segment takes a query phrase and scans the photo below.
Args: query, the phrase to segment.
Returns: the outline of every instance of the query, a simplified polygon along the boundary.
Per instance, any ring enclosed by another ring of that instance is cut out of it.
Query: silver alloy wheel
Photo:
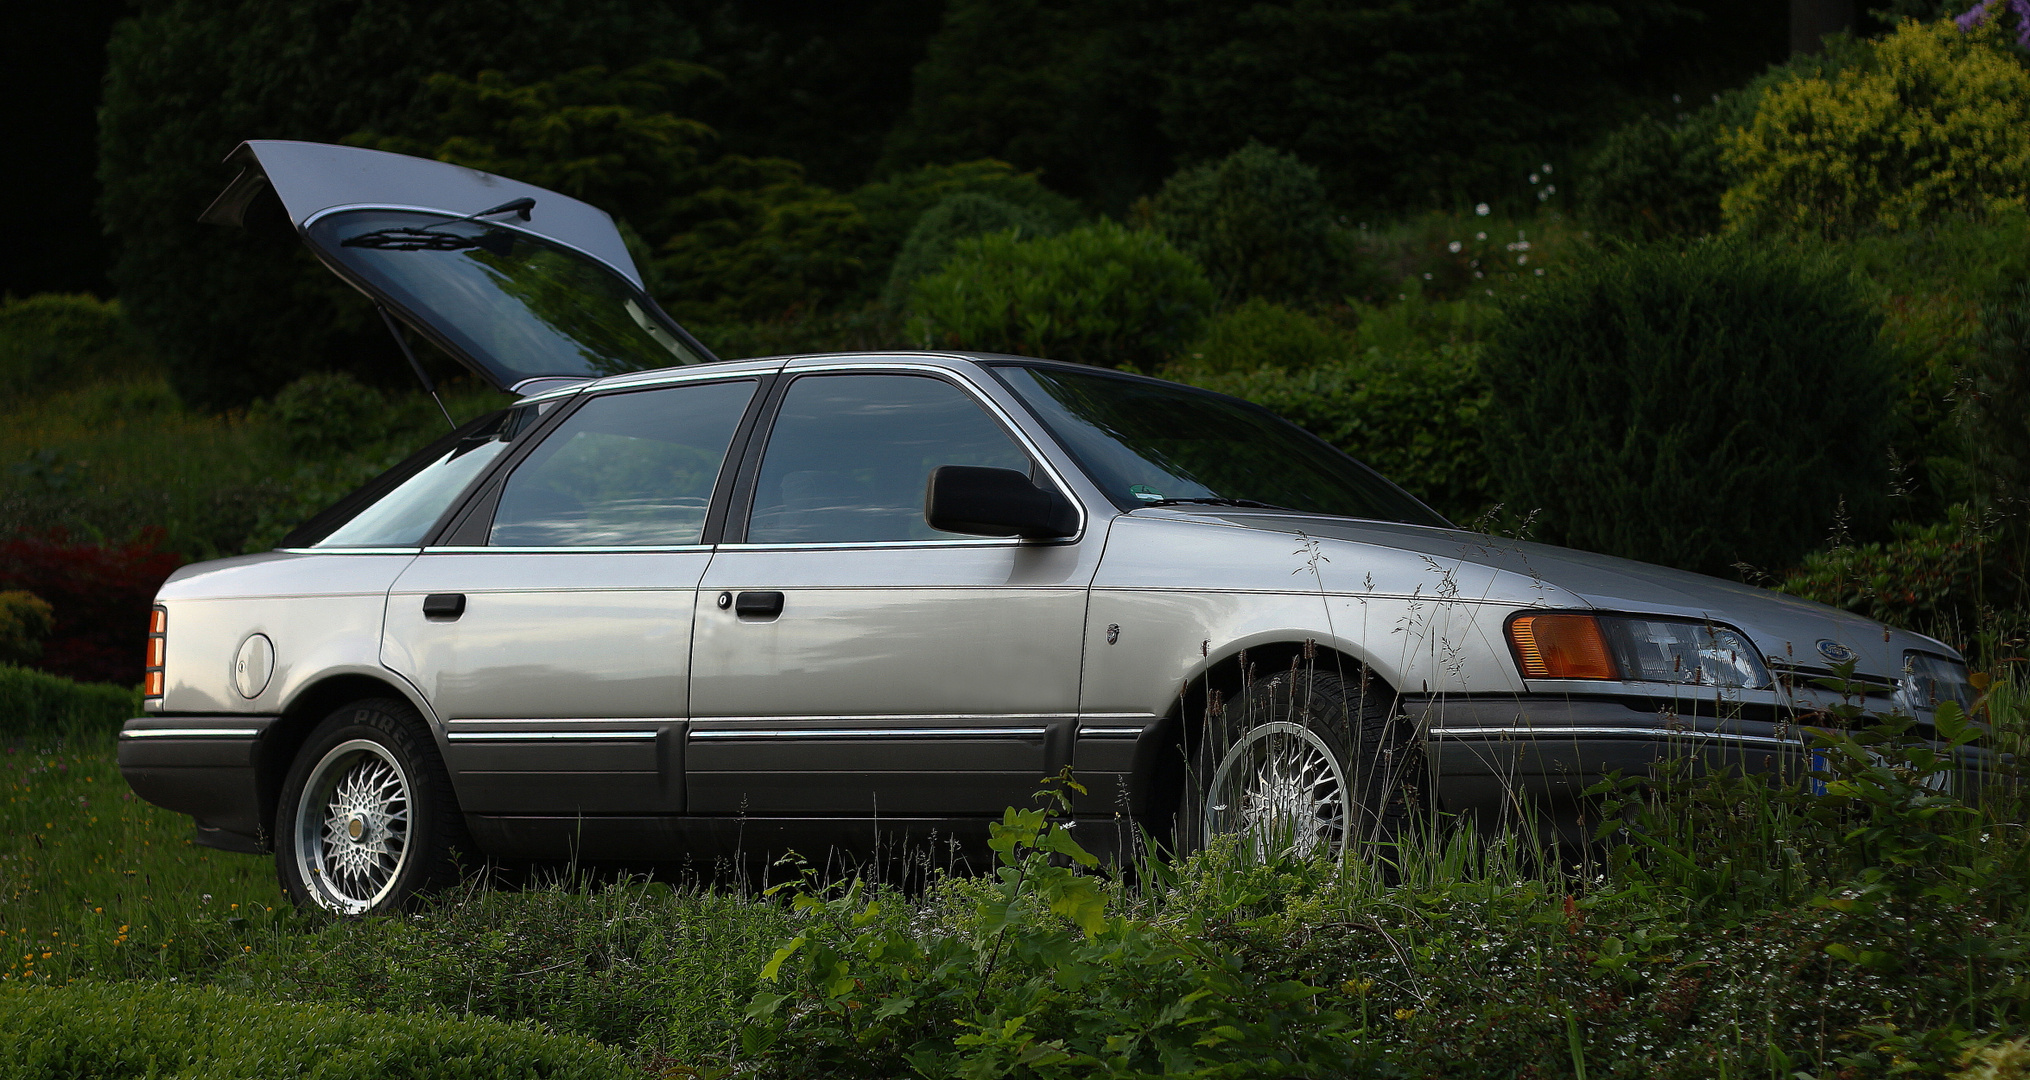
[[[1252,854],[1257,860],[1282,851],[1306,858],[1321,851],[1337,856],[1345,844],[1347,778],[1338,758],[1319,735],[1300,723],[1270,721],[1246,731],[1222,757],[1208,785],[1203,834],[1209,839],[1224,834],[1244,834]]]
[[[357,915],[371,910],[392,892],[408,860],[412,784],[404,766],[387,747],[373,740],[353,739],[332,748],[318,761],[304,784],[295,819],[294,855],[299,877],[318,904],[340,914]]]

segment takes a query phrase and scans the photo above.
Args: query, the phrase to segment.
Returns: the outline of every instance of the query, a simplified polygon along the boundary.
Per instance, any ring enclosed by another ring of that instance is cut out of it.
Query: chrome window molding
[[[433,546],[422,548],[420,554],[552,554],[695,553],[713,551],[713,545],[693,544],[689,545],[553,547],[464,546]]]
[[[409,547],[319,547],[277,548],[272,550],[283,553],[294,554],[337,555],[415,555],[424,550],[420,545]]]

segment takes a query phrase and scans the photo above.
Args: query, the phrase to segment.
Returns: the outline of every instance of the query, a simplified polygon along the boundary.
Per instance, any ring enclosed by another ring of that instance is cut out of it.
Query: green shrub
[[[870,267],[881,269],[897,254],[920,218],[944,200],[958,194],[981,195],[1018,208],[1048,231],[1061,231],[1078,223],[1082,215],[1076,202],[1043,186],[1035,172],[1020,172],[1004,161],[983,159],[947,165],[935,164],[906,170],[858,187],[845,196],[863,213],[872,243]]]
[[[211,989],[140,984],[76,984],[64,987],[0,989],[0,1080],[60,1077],[127,1078],[228,1078],[294,1075],[332,1077],[503,1078],[604,1080],[633,1073],[621,1054],[584,1039],[546,1034],[532,1025],[424,1014],[368,1013],[311,1004],[262,1002]]]
[[[1252,142],[1222,159],[1182,171],[1167,180],[1151,203],[1153,224],[1180,250],[1196,259],[1205,269],[1225,305],[1253,296],[1286,302],[1336,295],[1349,275],[1354,252],[1350,237],[1337,223],[1317,171],[1289,154]]]
[[[39,294],[21,299],[10,298],[0,305],[0,388],[10,393],[37,392],[83,385],[145,366],[143,357],[117,301],[103,301],[86,294]]]
[[[1347,359],[1353,351],[1353,338],[1328,322],[1259,298],[1253,298],[1208,320],[1200,337],[1186,350],[1179,367],[1214,374],[1249,372],[1262,368],[1302,370]]]
[[[1555,542],[1708,573],[1723,573],[1739,561],[1770,569],[1790,566],[1826,534],[1842,505],[1866,523],[1881,500],[1893,377],[1892,359],[1880,338],[1881,316],[1867,305],[1850,274],[1822,259],[1730,241],[1708,240],[1684,250],[1651,246],[1593,262],[1509,299],[1482,356],[1491,392],[1489,452],[1504,500],[1516,512],[1538,511],[1544,535]]]
[[[48,602],[30,592],[18,590],[0,591],[0,664],[28,664],[41,655],[44,641],[54,628],[53,609]]]
[[[1975,457],[1984,486],[1996,501],[2018,508],[2030,506],[2030,279],[2005,290],[1983,308],[1980,319],[1984,340],[1961,390]]]
[[[295,453],[307,457],[336,456],[379,441],[388,435],[389,411],[382,395],[343,372],[310,373],[284,387],[259,413],[277,427],[285,444]]]
[[[1963,33],[1949,19],[1931,23],[1906,22],[1869,49],[1866,61],[1830,74],[1793,78],[1769,87],[1748,126],[1722,139],[1726,162],[1739,178],[1721,200],[1729,228],[1829,236],[1847,235],[1878,225],[1897,230],[1951,213],[2025,207],[2030,191],[2030,74],[1995,24]]]
[[[1255,402],[1296,423],[1382,473],[1455,521],[1470,521],[1487,510],[1494,499],[1492,469],[1481,436],[1483,415],[1488,406],[1488,391],[1477,361],[1478,346],[1443,345],[1424,351],[1391,352],[1377,349],[1312,367],[1288,370],[1267,367],[1221,371],[1179,366],[1166,371],[1166,376]]]
[[[1944,637],[1961,637],[1954,630],[1972,630],[1981,620],[1985,590],[1992,588],[1997,599],[2004,595],[2006,576],[1992,529],[1964,507],[1953,507],[1947,521],[1926,525],[1896,522],[1891,541],[1842,544],[1811,553],[1778,586],[1782,591],[1852,611],[1879,621]]]
[[[911,229],[892,266],[883,300],[893,309],[906,305],[912,285],[919,279],[943,268],[956,252],[959,241],[993,233],[1012,231],[1019,238],[1032,238],[1056,232],[1043,218],[995,197],[962,191],[945,199],[924,213]]]
[[[942,271],[919,280],[913,289],[910,334],[927,348],[953,348],[1014,353],[1113,367],[1153,368],[1194,337],[1213,301],[1214,292],[1200,267],[1157,235],[1105,222],[1030,241],[1005,232],[965,241]]]
[[[0,734],[19,735],[51,733],[74,734],[102,734],[117,731],[124,721],[140,714],[139,689],[100,683],[85,683],[26,668],[0,664]],[[141,644],[137,637],[133,649],[138,656]]]

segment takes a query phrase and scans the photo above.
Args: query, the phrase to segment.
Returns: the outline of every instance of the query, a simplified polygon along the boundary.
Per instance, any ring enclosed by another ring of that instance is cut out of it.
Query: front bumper
[[[1813,727],[1788,719],[1758,719],[1747,716],[1686,715],[1650,700],[1502,695],[1485,697],[1434,697],[1405,700],[1406,715],[1425,732],[1426,758],[1442,809],[1475,815],[1514,813],[1523,800],[1573,804],[1581,793],[1613,774],[1644,779],[1666,763],[1681,762],[1690,770],[1729,769],[1748,774],[1775,774],[1800,780],[1823,766],[1809,749]],[[1986,751],[1969,746],[1956,776],[1962,792],[1973,794],[1993,760]]]
[[[194,817],[199,844],[228,850],[258,852],[265,850],[256,763],[261,738],[276,717],[245,715],[209,716],[154,716],[129,719],[120,731],[117,758],[122,775],[137,794],[157,806]]]

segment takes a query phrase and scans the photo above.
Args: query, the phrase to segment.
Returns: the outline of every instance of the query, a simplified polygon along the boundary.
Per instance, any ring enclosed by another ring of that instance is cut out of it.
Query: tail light
[[[166,655],[166,608],[157,604],[151,611],[147,641],[143,694],[145,698],[159,698],[163,696],[165,683],[164,666]]]

